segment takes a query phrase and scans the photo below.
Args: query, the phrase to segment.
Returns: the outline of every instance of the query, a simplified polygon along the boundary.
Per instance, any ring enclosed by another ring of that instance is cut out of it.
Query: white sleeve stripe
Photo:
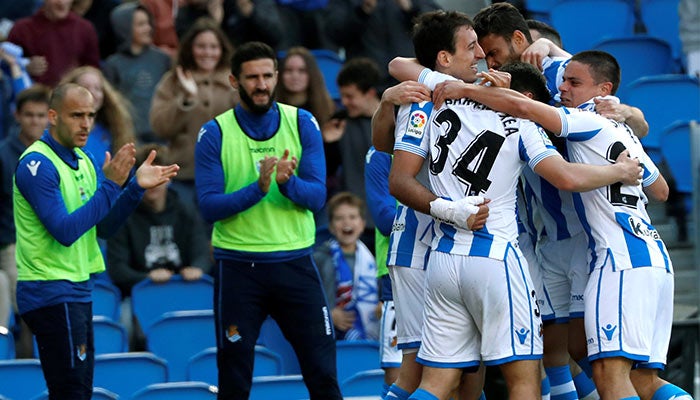
[[[569,130],[567,116],[566,118],[567,113],[565,109],[563,107],[559,107],[561,108],[558,108],[559,116],[562,124],[562,128],[559,136],[564,137],[568,136]]]
[[[428,74],[431,70],[428,68],[424,68],[420,73],[418,78],[418,82],[420,83],[424,83],[424,79],[426,78]]]
[[[409,145],[399,142],[397,142],[394,147],[394,150],[400,150],[412,153],[417,155],[425,159],[427,158],[427,151],[415,146]]]
[[[654,183],[658,178],[659,176],[659,171],[655,169],[648,177],[644,179],[642,185],[643,187],[647,187]]]
[[[553,156],[560,156],[558,152],[556,150],[552,150],[548,149],[548,150],[544,152],[539,154],[535,157],[530,159],[528,163],[531,169],[535,170],[534,169],[537,164],[546,158]]]

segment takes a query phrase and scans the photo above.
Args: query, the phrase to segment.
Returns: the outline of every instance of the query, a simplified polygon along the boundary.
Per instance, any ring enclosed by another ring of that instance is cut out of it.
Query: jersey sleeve
[[[419,83],[422,83],[429,87],[432,92],[438,84],[447,81],[453,80],[457,80],[455,77],[425,68],[420,74],[418,80]]]
[[[535,166],[544,159],[551,156],[559,156],[559,154],[544,130],[534,123],[528,120],[521,120],[520,129],[521,133],[520,137],[519,154],[521,160],[527,163],[530,168],[534,170]]]
[[[602,117],[590,112],[580,110],[571,108],[562,107],[558,109],[562,125],[560,136],[568,138],[567,140],[579,142],[589,140],[601,131],[603,127],[601,121]]]
[[[433,108],[433,102],[426,102],[422,103],[414,103],[410,105],[402,105],[399,110],[396,118],[395,131],[395,139],[394,150],[400,150],[409,152],[417,155],[425,159],[428,155],[429,143],[428,127]]]

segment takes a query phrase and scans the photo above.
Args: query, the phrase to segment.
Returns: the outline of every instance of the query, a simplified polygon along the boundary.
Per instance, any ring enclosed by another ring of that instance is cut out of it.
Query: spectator
[[[363,200],[349,192],[341,192],[332,197],[328,203],[329,226],[332,238],[318,247],[314,252],[314,259],[323,282],[328,304],[333,305],[331,314],[333,323],[336,329],[336,340],[379,340],[377,269],[374,256],[358,237],[364,232],[366,211]]]
[[[17,278],[17,270],[15,256],[15,226],[13,218],[12,191],[13,177],[18,160],[27,147],[40,138],[48,123],[49,89],[42,85],[36,85],[19,93],[17,97],[17,109],[15,113],[15,118],[18,126],[7,138],[0,143],[0,274],[7,280],[7,291],[3,288],[0,292],[8,297],[2,299],[11,303],[0,303],[0,326],[8,326],[9,315],[6,311],[17,310],[15,293]]]
[[[100,59],[104,60],[115,52],[120,42],[118,40],[110,22],[110,15],[112,10],[116,7],[121,4],[121,0],[74,0],[71,7],[72,11],[91,22],[97,33]]]
[[[179,274],[186,280],[197,280],[210,269],[209,248],[203,223],[198,214],[192,213],[189,208],[184,206],[174,191],[168,189],[167,184],[145,190],[141,204],[127,220],[125,224],[108,242],[108,272],[111,279],[120,289],[123,297],[130,296],[132,287],[142,280],[148,278],[155,282],[167,282],[173,274]],[[143,162],[153,149],[158,154],[153,161],[153,165],[166,165],[165,149],[157,145],[146,145],[138,149],[136,156],[137,163]]]
[[[180,0],[139,0],[141,4],[147,8],[153,17],[153,27],[154,25],[153,40],[154,44],[169,55],[174,59],[176,56],[179,43],[175,28],[175,17],[177,14]]]
[[[30,58],[30,62],[27,66],[27,71],[36,81],[53,87],[65,73],[76,66],[90,65],[98,68],[100,59],[97,35],[94,28],[90,22],[82,18],[70,10],[72,0],[45,0],[42,6],[34,15],[18,20],[10,32],[8,40],[22,47],[26,56]]]
[[[98,165],[103,165],[106,151],[114,152],[127,143],[132,143],[135,139],[131,114],[131,107],[127,100],[107,81],[101,71],[91,66],[84,66],[72,70],[62,78],[62,83],[75,83],[88,89],[93,96],[96,115],[94,123],[85,147],[94,157]]]
[[[194,186],[194,149],[201,126],[208,120],[230,108],[234,107],[239,101],[238,93],[229,85],[229,68],[232,51],[231,45],[215,22],[207,18],[202,18],[195,23],[183,38],[174,68],[163,76],[157,87],[152,103],[150,114],[151,127],[158,138],[167,141],[171,159],[179,164],[181,169],[171,188],[178,192],[182,201],[193,208],[197,204]]]
[[[696,0],[681,0],[679,4],[679,12],[680,20],[679,24],[680,32],[680,36],[687,61],[687,73],[692,76],[700,77],[700,3]]]
[[[326,31],[330,39],[339,47],[345,48],[347,60],[358,57],[368,57],[381,67],[380,83],[377,87],[382,91],[396,82],[389,76],[386,67],[391,59],[397,56],[413,57],[414,53],[411,40],[411,32],[414,18],[424,12],[439,9],[438,4],[433,0],[330,0],[326,12],[325,20],[326,24]]]
[[[14,121],[12,117],[15,110],[15,98],[18,93],[30,86],[32,82],[27,73],[25,67],[29,63],[27,59],[23,57],[23,51],[20,47],[9,42],[4,42],[0,44],[0,140],[6,137]]]
[[[171,59],[168,55],[153,45],[151,18],[146,8],[138,3],[125,3],[114,9],[111,15],[111,21],[115,32],[121,42],[118,52],[107,59],[103,68],[104,74],[108,81],[126,97],[134,107],[134,126],[138,141],[142,143],[156,141],[149,122],[149,112],[157,84],[170,67]]]
[[[275,0],[224,0],[224,15],[222,27],[231,42],[237,47],[242,44],[251,41],[261,41],[276,49],[285,36],[285,29]]]
[[[175,21],[175,28],[178,38],[182,38],[187,31],[197,19],[204,17],[212,18],[217,24],[221,25],[224,15],[223,0],[183,0],[184,4],[179,7]]]
[[[380,102],[377,86],[380,82],[380,71],[376,64],[370,59],[362,57],[350,60],[343,66],[338,75],[337,80],[341,96],[341,101],[347,113],[347,119],[333,119],[324,128],[323,133],[328,151],[326,155],[327,159],[340,161],[340,166],[336,172],[340,177],[340,190],[349,191],[362,199],[366,198],[364,175],[365,161],[365,156],[372,144],[371,137],[371,119]],[[361,239],[374,252],[374,221],[370,216],[367,220],[367,225]]]

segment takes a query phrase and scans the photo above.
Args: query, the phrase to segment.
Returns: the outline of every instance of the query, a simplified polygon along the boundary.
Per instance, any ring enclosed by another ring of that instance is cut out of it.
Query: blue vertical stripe
[[[596,284],[596,307],[595,312],[596,330],[595,334],[597,339],[598,349],[599,354],[602,350],[600,319],[601,294],[601,285],[604,269],[605,268],[601,268],[597,283]]]
[[[670,272],[670,264],[668,255],[665,250],[663,244],[662,240],[657,240],[656,242],[660,252],[663,257],[665,268],[667,272]]]
[[[411,266],[413,253],[415,249],[417,230],[413,227],[417,227],[418,223],[417,218],[413,209],[404,206],[405,212],[405,224],[404,231],[401,233],[398,245],[397,251],[396,264],[402,266]]]
[[[588,238],[588,248],[591,255],[591,260],[589,266],[589,275],[593,270],[597,261],[597,255],[595,251],[595,241],[592,232],[591,228],[587,220],[585,209],[580,195],[576,195],[572,197],[574,205],[575,210],[577,214],[582,225],[583,229],[586,234]]]
[[[484,257],[488,258],[489,256],[494,236],[488,233],[486,227],[485,227],[477,231],[474,231],[473,234],[472,244],[468,255],[476,257]]]
[[[513,251],[517,260],[522,279],[525,285],[527,296],[529,309],[532,310],[533,306],[532,302],[533,298],[530,294],[530,289],[528,285],[526,272],[523,266],[520,258],[513,248],[510,242],[507,246],[505,260],[507,260],[507,256],[509,251]],[[535,322],[533,318],[533,314],[534,313],[530,312],[530,350],[530,354],[534,354],[534,348]],[[507,261],[506,262],[506,271],[507,269]]]
[[[630,226],[630,214],[615,212],[615,218],[622,229],[631,264],[634,267],[652,266],[650,251],[647,243],[644,239],[637,237],[632,231],[635,227]],[[645,223],[644,229],[655,229],[650,225]]]
[[[75,357],[74,350],[75,352],[74,345],[72,335],[72,330],[69,310],[68,303],[63,303],[64,305],[65,317],[66,321],[68,338],[69,346],[70,362],[71,368],[75,368]]]
[[[508,266],[506,261],[504,258],[504,268],[507,288],[509,305],[509,316],[511,329],[510,330],[511,347],[513,355],[517,354],[515,348],[515,333],[513,305],[513,298],[512,294],[511,281]]]
[[[437,222],[439,230],[441,231],[443,235],[439,240],[436,250],[441,252],[448,253],[451,251],[454,246],[454,239],[456,232],[456,228],[449,224],[441,222]]]
[[[622,336],[622,331],[623,327],[621,321],[622,317],[623,291],[623,284],[625,272],[626,271],[622,270],[620,272],[619,286],[618,301],[618,320],[617,324],[618,328],[618,336],[619,348],[622,352],[623,349]]]
[[[542,201],[546,210],[556,222],[557,229],[555,241],[571,238],[571,236],[567,228],[567,222],[565,216],[561,211],[562,207],[562,202],[559,190],[547,181],[540,178],[540,189]]]

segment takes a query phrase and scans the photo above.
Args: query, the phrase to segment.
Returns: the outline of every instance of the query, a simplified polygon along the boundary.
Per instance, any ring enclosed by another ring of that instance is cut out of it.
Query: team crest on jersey
[[[241,340],[243,338],[242,337],[239,332],[236,325],[231,325],[227,328],[226,333],[226,339],[232,343],[234,343]]]
[[[77,358],[81,361],[85,361],[87,353],[87,351],[86,344],[82,344],[76,347],[76,354]]]

